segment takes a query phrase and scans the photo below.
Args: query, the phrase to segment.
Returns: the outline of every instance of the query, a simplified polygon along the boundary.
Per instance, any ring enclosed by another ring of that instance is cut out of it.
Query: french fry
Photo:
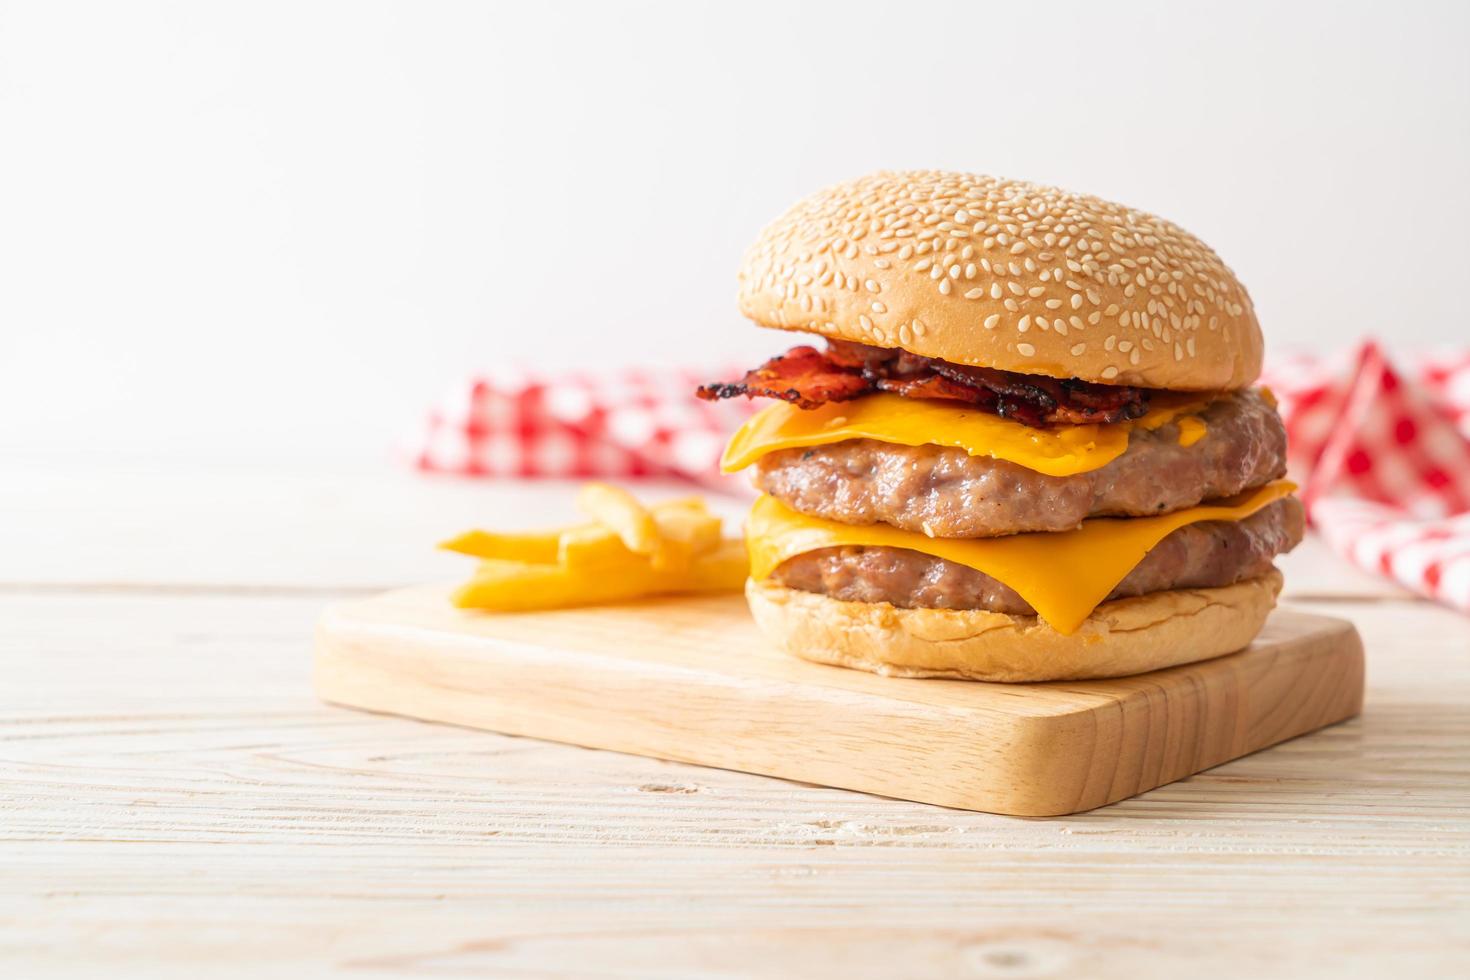
[[[625,490],[605,483],[588,483],[580,489],[576,503],[580,510],[616,534],[630,552],[652,557],[659,548],[660,540],[654,516]]]
[[[743,540],[727,538],[711,551],[694,559],[686,570],[656,570],[649,559],[636,555],[625,565],[599,569],[495,560],[484,561],[471,580],[454,594],[454,602],[458,607],[507,612],[527,611],[616,602],[658,594],[739,591],[748,573],[748,560]]]
[[[571,569],[600,568],[633,562],[648,562],[648,558],[631,552],[615,532],[599,523],[566,529],[560,536],[556,558],[557,563]]]
[[[595,521],[554,531],[515,533],[469,532],[440,544],[443,548],[483,559],[471,580],[454,594],[454,602],[461,607],[501,611],[522,611],[622,601],[659,594],[739,590],[749,572],[744,540],[721,538],[722,521],[698,498],[680,498],[645,507],[624,490],[604,484],[587,484],[578,495],[578,506]]]
[[[708,513],[702,506],[696,508],[679,501],[653,507],[653,512],[663,545],[666,567],[686,567],[693,558],[711,551],[721,542],[722,522],[719,517]]]
[[[743,538],[727,538],[721,540],[717,547],[706,554],[694,559],[681,591],[704,592],[741,591],[749,574],[749,561],[746,543]]]
[[[649,509],[655,513],[669,509],[690,510],[706,514],[710,513],[703,497],[691,496],[662,501],[654,505]]]
[[[546,531],[502,533],[472,530],[440,543],[438,548],[483,559],[495,559],[539,563],[552,563],[558,560],[559,539],[566,531]]]
[[[670,571],[686,568],[694,557],[709,552],[719,544],[722,524],[720,519],[688,501],[672,501],[650,507],[660,538],[659,546],[648,559],[657,569]],[[645,557],[632,553],[613,531],[601,525],[588,525],[562,531],[556,561],[573,568],[600,567],[622,564]]]

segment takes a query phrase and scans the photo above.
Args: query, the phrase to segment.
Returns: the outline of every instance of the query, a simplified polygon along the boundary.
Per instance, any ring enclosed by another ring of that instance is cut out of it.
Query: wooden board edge
[[[1293,616],[1309,618],[1322,628],[1309,639],[1309,647],[1263,660],[1237,654],[1116,680],[1137,685],[1113,706],[1035,720],[1073,735],[1077,747],[1112,763],[1103,767],[1086,767],[1094,775],[1070,802],[1058,800],[1055,811],[1031,815],[1058,816],[1095,809],[1186,778],[1303,735],[1350,720],[1363,712],[1366,663],[1364,646],[1354,624],[1340,618],[1293,612]],[[1191,684],[1170,692],[1160,682],[1163,674],[1190,678]],[[1161,697],[1176,701],[1181,692],[1188,702],[1171,708],[1154,703]],[[1167,719],[1162,737],[1157,737],[1157,717]],[[1138,749],[1130,753],[1120,748],[1131,741]]]
[[[333,704],[378,712],[759,774],[950,807],[1030,817],[1064,816],[1119,801],[1358,714],[1362,700],[1363,650],[1355,629],[1345,621],[1296,613],[1332,625],[1304,656],[1293,656],[1294,671],[1277,664],[1251,665],[1240,655],[1169,669],[1170,673],[1205,670],[1208,679],[1186,686],[1197,705],[1174,705],[1173,717],[1198,716],[1196,726],[1207,725],[1209,711],[1248,709],[1227,728],[1229,735],[1188,754],[1168,742],[1177,732],[1150,733],[1149,689],[1159,682],[1141,674],[1135,690],[1113,707],[1014,718],[1006,745],[1010,764],[1041,775],[1024,790],[979,769],[943,788],[902,789],[860,773],[834,772],[828,759],[822,776],[732,752],[719,757],[679,751],[677,739],[614,738],[586,735],[584,725],[528,720],[495,705],[490,691],[468,692],[482,713],[425,711],[412,685],[380,666],[377,686],[363,683],[364,651],[374,645],[374,631],[383,625],[356,626],[334,605],[318,624],[314,679],[319,697]],[[1090,776],[1080,783],[1066,775],[1077,768],[1066,761],[1083,752],[1114,760],[1105,778],[1094,778],[1094,766],[1083,767]],[[1310,702],[1292,696],[1300,681],[1314,673],[1337,676],[1337,682]],[[765,691],[761,697],[742,702],[752,691],[733,686],[734,703],[757,714],[781,683],[766,681],[744,686]],[[1320,669],[1334,657],[1343,660],[1333,671]],[[1142,760],[1131,769],[1120,762],[1133,756]],[[913,707],[907,703],[891,707],[899,714]],[[962,725],[964,712],[948,712]],[[421,642],[434,631],[419,630]],[[1142,749],[1123,750],[1128,741]],[[352,676],[340,669],[350,663]]]

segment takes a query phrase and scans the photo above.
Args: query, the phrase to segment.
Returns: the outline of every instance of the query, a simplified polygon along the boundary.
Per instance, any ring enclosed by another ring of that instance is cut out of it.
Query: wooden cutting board
[[[1363,648],[1354,627],[1343,620],[1278,610],[1253,646],[1240,654],[1123,679],[1019,685],[890,678],[802,661],[772,650],[757,632],[739,595],[649,600],[620,606],[519,614],[470,613],[451,607],[447,585],[395,591],[329,607],[317,627],[315,678],[320,697],[337,704],[520,735],[781,777],[951,807],[1030,816],[1064,815],[1114,802],[1358,714],[1363,694]]]

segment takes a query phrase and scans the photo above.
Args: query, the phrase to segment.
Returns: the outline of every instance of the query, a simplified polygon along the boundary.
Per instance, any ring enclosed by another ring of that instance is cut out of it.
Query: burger
[[[752,572],[745,591],[757,625],[777,646],[799,657],[883,674],[1015,682],[1116,677],[1219,656],[1248,647],[1273,607],[1283,581],[1272,560],[1301,541],[1304,511],[1284,476],[1286,436],[1269,391],[1255,387],[1264,345],[1250,297],[1231,271],[1205,243],[1165,219],[1105,200],[1030,183],[961,172],[882,172],[826,189],[802,201],[767,227],[746,254],[740,274],[739,308],[759,325],[809,335],[736,381],[703,385],[699,397],[771,399],[732,437],[722,460],[726,471],[750,470],[759,496],[746,527]]]

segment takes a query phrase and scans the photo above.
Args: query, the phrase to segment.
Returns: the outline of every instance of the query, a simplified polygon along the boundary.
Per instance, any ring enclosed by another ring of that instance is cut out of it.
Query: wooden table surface
[[[317,704],[309,685],[311,627],[324,602],[389,586],[458,576],[465,566],[428,545],[467,525],[535,525],[569,514],[570,487],[426,480],[391,472],[281,474],[144,465],[75,467],[25,459],[0,474],[0,977],[243,975],[717,977],[761,976],[924,977],[1414,977],[1470,975],[1470,620],[1351,572],[1311,542],[1286,562],[1290,605],[1353,619],[1368,646],[1368,700],[1363,717],[1098,811],[1066,818],[1020,819],[942,809],[806,785],[351,712]]]

